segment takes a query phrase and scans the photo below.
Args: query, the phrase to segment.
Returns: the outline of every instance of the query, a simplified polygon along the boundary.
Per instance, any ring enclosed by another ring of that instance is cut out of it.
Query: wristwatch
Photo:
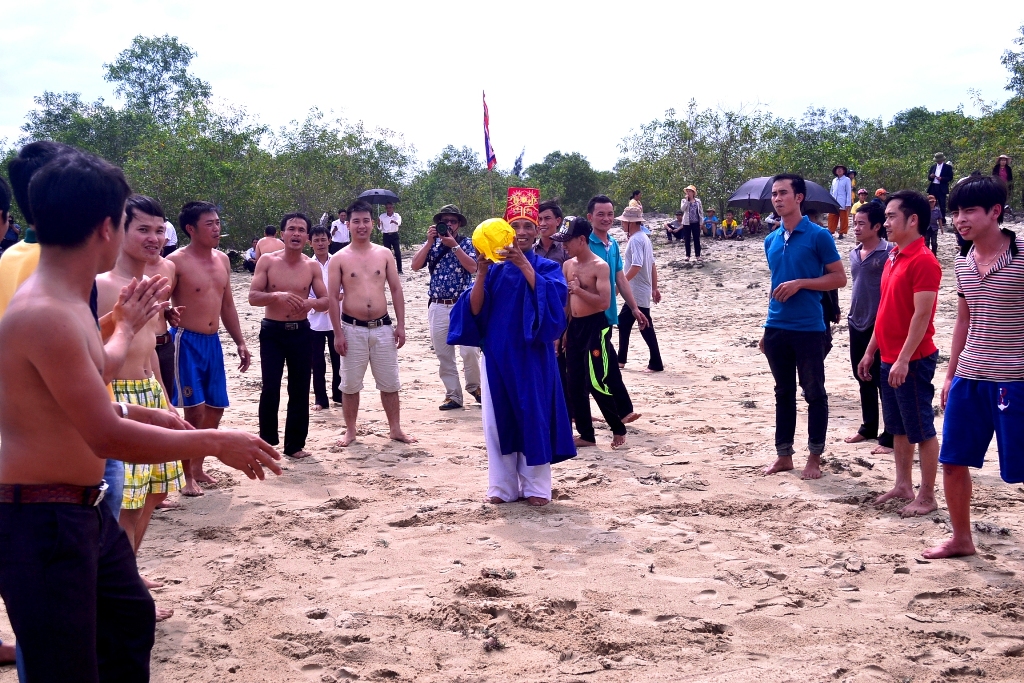
[[[458,244],[451,248],[451,250],[453,253],[458,251],[461,250],[461,245]]]

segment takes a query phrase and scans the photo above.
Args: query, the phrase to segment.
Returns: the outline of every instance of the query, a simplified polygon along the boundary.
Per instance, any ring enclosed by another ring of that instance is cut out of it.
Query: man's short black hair
[[[329,238],[330,236],[328,229],[322,225],[315,225],[309,232],[309,237],[311,241],[315,236],[319,235],[323,235]]]
[[[786,173],[776,175],[772,179],[772,183],[783,180],[789,180],[794,194],[801,194],[806,200],[806,183],[803,177],[798,174]]]
[[[913,215],[918,216],[918,224],[917,229],[919,234],[923,235],[927,232],[930,222],[931,208],[925,195],[913,190],[900,190],[890,196],[889,200],[890,204],[893,200],[899,200],[900,202],[898,209],[907,221]]]
[[[264,231],[265,236],[272,237],[276,236],[278,228],[272,225],[266,225]]]
[[[285,214],[283,217],[280,224],[280,229],[283,234],[286,225],[289,220],[296,219],[303,220],[306,224],[306,230],[308,235],[312,226],[311,220],[304,214],[299,212]]]
[[[39,243],[43,245],[74,248],[83,245],[106,219],[110,218],[115,226],[120,227],[126,201],[132,193],[121,169],[94,155],[78,152],[58,156],[32,177],[29,187],[29,200]]]
[[[612,204],[614,207],[614,202],[606,195],[601,194],[595,196],[589,201],[587,211],[588,214],[592,214],[596,205],[606,203]]]
[[[28,190],[30,182],[35,173],[55,158],[61,155],[76,152],[75,148],[65,144],[48,141],[37,141],[23,146],[17,156],[8,163],[8,173],[14,197],[28,225],[34,225],[34,219],[31,209]]]
[[[887,232],[884,226],[885,218],[884,210],[880,203],[872,202],[867,202],[859,207],[855,213],[862,213],[867,214],[868,219],[871,226],[879,225],[878,233],[880,238],[887,239]]]
[[[195,201],[184,204],[179,215],[179,228],[188,233],[188,226],[196,227],[200,218],[203,214],[212,212],[217,214],[217,208],[214,204],[204,201]]]
[[[556,200],[546,200],[548,201],[541,202],[538,207],[538,215],[549,209],[556,218],[563,218],[563,212]]]
[[[973,176],[965,179],[955,185],[949,197],[947,209],[951,212],[974,207],[979,207],[987,212],[994,206],[1000,206],[998,222],[1002,223],[1003,219],[1002,207],[1006,204],[1008,194],[1006,185],[1001,178],[993,176]]]
[[[0,176],[0,214],[5,218],[9,215],[11,207],[12,195],[10,187],[6,181]]]
[[[126,231],[137,213],[145,214],[166,220],[164,212],[158,201],[148,196],[137,194],[133,194],[128,199],[125,206],[125,223],[124,227]]]
[[[346,212],[350,217],[353,213],[360,212],[368,212],[372,218],[373,212],[372,206],[367,202],[363,200],[356,200],[347,208]]]

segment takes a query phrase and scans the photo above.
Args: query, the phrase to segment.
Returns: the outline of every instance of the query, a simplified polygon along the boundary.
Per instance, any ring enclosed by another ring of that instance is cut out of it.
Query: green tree
[[[1010,71],[1010,77],[1005,87],[1005,89],[1013,93],[1014,97],[1019,98],[1024,98],[1024,49],[1015,51],[1008,49],[1004,51],[1001,60],[1002,65]],[[1021,35],[1012,42],[1016,45],[1024,48],[1024,24],[1019,29]]]
[[[556,199],[566,215],[583,215],[589,201],[594,195],[610,191],[613,177],[610,173],[596,171],[584,156],[576,152],[565,154],[558,151],[549,154],[540,162],[529,166],[526,170],[527,183],[540,189],[543,200]]]
[[[165,123],[171,121],[178,113],[204,102],[211,96],[212,90],[209,84],[188,72],[188,66],[197,54],[189,47],[179,42],[177,38],[166,35],[158,37],[135,36],[129,48],[121,52],[113,63],[103,65],[106,70],[104,80],[115,84],[115,93],[124,99],[130,109],[149,112],[158,120]]]

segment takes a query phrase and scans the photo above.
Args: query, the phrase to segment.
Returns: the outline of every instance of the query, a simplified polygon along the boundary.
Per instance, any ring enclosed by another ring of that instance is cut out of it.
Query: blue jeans
[[[111,511],[115,520],[119,520],[119,515],[122,503],[124,483],[124,463],[121,461],[107,458],[103,477],[108,487],[104,496],[103,502]]]

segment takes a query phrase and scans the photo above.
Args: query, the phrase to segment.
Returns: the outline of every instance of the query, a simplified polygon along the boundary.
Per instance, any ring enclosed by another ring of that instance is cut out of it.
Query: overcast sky
[[[911,106],[976,111],[969,90],[976,89],[986,101],[1005,101],[1007,73],[998,60],[1024,24],[1024,3],[997,0],[979,5],[941,2],[694,2],[685,0],[461,2],[351,2],[267,2],[43,0],[5,4],[0,49],[0,138],[13,145],[34,96],[46,90],[79,92],[89,101],[99,97],[115,102],[102,70],[138,35],[172,34],[199,53],[190,70],[211,84],[218,101],[243,106],[262,122],[277,127],[304,116],[313,106],[368,126],[395,129],[427,160],[448,144],[472,146],[483,156],[481,91],[486,89],[491,115],[491,135],[500,166],[508,168],[523,147],[528,165],[554,150],[582,152],[598,168],[610,169],[619,156],[618,143],[634,128],[694,99],[702,106],[731,108],[759,103],[777,116],[798,117],[810,106],[847,109],[863,117],[888,117]]]

